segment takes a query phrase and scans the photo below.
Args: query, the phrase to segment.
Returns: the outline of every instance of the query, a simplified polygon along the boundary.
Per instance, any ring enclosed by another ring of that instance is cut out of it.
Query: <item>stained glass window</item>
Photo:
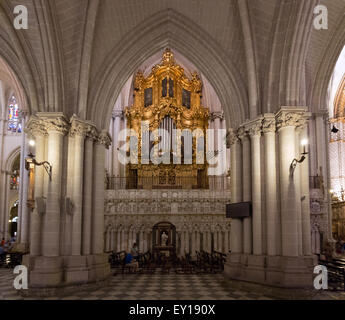
[[[12,132],[16,132],[20,133],[22,132],[22,128],[19,117],[19,107],[15,97],[16,96],[12,96],[10,99],[8,107],[8,130]]]
[[[15,160],[12,166],[11,174],[10,179],[10,189],[13,190],[19,190],[20,178],[20,156],[18,156]]]

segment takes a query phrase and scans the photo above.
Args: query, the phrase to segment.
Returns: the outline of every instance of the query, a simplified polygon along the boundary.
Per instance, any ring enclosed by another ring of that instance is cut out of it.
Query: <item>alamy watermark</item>
[[[314,280],[314,288],[317,290],[328,290],[328,272],[327,267],[322,265],[319,265],[314,268],[314,274],[316,274],[317,275]]]
[[[227,148],[226,137],[227,133],[225,129],[217,129],[219,130],[210,129],[206,130],[206,137],[203,130],[199,129],[192,131],[188,129],[183,130],[179,129],[174,129],[170,131],[163,129],[159,129],[152,131],[148,130],[149,124],[144,121],[141,124],[141,134],[132,129],[125,129],[120,132],[118,138],[118,142],[123,144],[118,150],[118,160],[122,165],[133,164],[139,164],[139,152],[140,154],[141,164],[148,164],[153,163],[154,165],[167,164],[171,164],[178,165],[183,163],[184,165],[193,164],[193,159],[195,159],[196,164],[201,165],[205,164],[206,162],[210,165],[209,170],[209,175],[222,175],[226,173],[226,152]],[[139,141],[141,146],[139,149]]]
[[[28,270],[26,266],[20,265],[14,268],[14,274],[18,274],[18,276],[16,276],[13,282],[13,285],[16,290],[28,290]]]
[[[319,5],[315,7],[313,12],[315,16],[314,19],[313,24],[315,29],[318,30],[327,30],[328,28],[328,10],[326,6],[322,5]]]
[[[23,29],[27,30],[28,28],[28,10],[26,6],[22,5],[17,5],[16,7],[15,5],[13,12],[16,16],[15,16],[13,24],[15,29],[18,30]]]

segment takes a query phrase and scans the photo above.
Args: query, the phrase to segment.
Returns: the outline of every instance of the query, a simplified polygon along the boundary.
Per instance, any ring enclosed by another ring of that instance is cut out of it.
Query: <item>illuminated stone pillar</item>
[[[72,255],[76,256],[81,255],[82,249],[82,226],[83,204],[83,196],[84,174],[84,146],[87,129],[88,125],[84,122],[78,119],[73,117],[71,120],[71,129],[70,133],[71,137],[74,137],[74,148],[73,179],[73,196],[72,200],[73,204],[72,236]]]
[[[97,138],[97,131],[95,127],[90,124],[87,128],[85,143],[84,175],[83,196],[83,204],[82,239],[82,255],[86,256],[91,254],[91,240],[92,222],[93,182],[93,168],[94,164],[93,160],[94,148],[94,143]]]
[[[104,198],[105,187],[104,189],[105,173],[104,167],[105,159],[105,149],[110,147],[111,141],[109,134],[104,130],[100,135],[94,146],[94,153],[93,190],[93,199],[92,230],[92,254],[97,255],[103,254],[104,248],[103,249],[104,243],[103,239],[104,227]]]
[[[296,145],[295,134],[296,126],[299,116],[292,111],[286,110],[283,108],[276,116],[277,126],[279,137],[280,176],[281,217],[282,231],[282,255],[290,257],[298,257],[298,231],[297,224],[296,201],[296,194],[294,178],[291,174],[291,162],[295,159],[296,151]]]
[[[35,140],[35,154],[37,162],[42,162],[46,160],[45,157],[45,142],[47,134],[44,124],[41,120],[36,117],[31,117],[27,125],[27,131]],[[30,213],[30,255],[34,257],[41,255],[41,243],[42,221],[42,212],[38,211],[37,204],[35,207]],[[44,191],[44,176],[46,173],[43,167],[41,166],[35,168],[35,173],[34,198],[41,198],[45,196]]]
[[[302,219],[301,196],[301,166],[297,165],[295,169],[294,176],[295,191],[296,207],[296,220],[297,224],[298,244],[298,253],[300,256],[303,255],[302,229]],[[301,141],[300,136],[301,128],[300,123],[303,118],[301,118],[296,127],[295,134],[295,159],[300,159],[301,157],[301,149],[300,151]]]
[[[252,173],[252,193],[253,215],[252,221],[253,235],[253,255],[263,255],[263,248],[262,221],[262,201],[261,178],[261,138],[262,122],[262,118],[248,124],[248,129],[251,141],[251,151]]]
[[[265,149],[265,185],[266,207],[266,224],[267,254],[270,256],[275,256],[278,251],[277,245],[278,237],[280,237],[280,233],[277,229],[278,204],[277,201],[277,176],[276,153],[276,123],[274,114],[265,115],[263,123],[263,129]]]
[[[231,198],[232,196],[231,203],[238,203],[242,201],[243,188],[242,179],[242,151],[239,139],[235,132],[231,131],[230,137],[231,153]],[[243,253],[243,228],[241,219],[232,219],[231,226],[231,253]]]
[[[306,159],[301,165],[301,191],[302,201],[301,205],[302,215],[302,231],[303,251],[303,255],[307,256],[311,256],[311,234],[310,211],[310,201],[309,170],[309,159]],[[302,128],[300,136],[301,140],[305,140],[308,141],[308,126],[306,123]],[[306,152],[310,151],[306,145]]]
[[[118,150],[119,146],[118,139],[121,128],[121,119],[123,116],[122,111],[114,111],[113,114],[114,122],[114,126],[113,130],[114,134],[112,139],[113,139],[112,143],[113,147],[113,173],[114,177],[119,177],[120,175],[120,163],[118,159]],[[117,182],[115,178],[115,183]]]
[[[68,133],[69,127],[67,120],[62,114],[50,114],[48,115],[42,114],[48,135],[47,139],[48,143],[48,157],[47,161],[52,165],[52,177],[49,183],[48,188],[46,212],[43,218],[42,251],[42,255],[46,257],[58,257],[60,254],[60,218],[62,171],[63,149],[63,144],[64,136]]]

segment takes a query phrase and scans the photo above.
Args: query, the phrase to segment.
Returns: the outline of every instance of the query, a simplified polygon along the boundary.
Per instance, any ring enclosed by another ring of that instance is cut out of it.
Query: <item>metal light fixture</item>
[[[306,150],[306,146],[308,145],[308,141],[309,140],[305,139],[301,141],[301,145],[303,146],[303,152],[300,159],[294,159],[291,164],[290,168],[291,174],[293,174],[297,166],[297,164],[302,163],[306,160],[306,156],[309,154]]]
[[[339,131],[340,130],[336,128],[334,124],[333,127],[331,131],[332,133],[337,134]]]
[[[32,168],[36,166],[43,166],[48,175],[49,175],[50,181],[52,180],[52,165],[48,162],[46,161],[38,163],[34,156],[31,152],[25,160],[25,167],[28,171]]]

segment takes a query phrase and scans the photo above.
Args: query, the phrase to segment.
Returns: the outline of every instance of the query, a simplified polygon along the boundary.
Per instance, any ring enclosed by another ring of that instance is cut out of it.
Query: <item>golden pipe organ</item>
[[[192,74],[192,79],[188,79],[183,68],[175,63],[173,53],[167,48],[160,64],[153,67],[150,75],[146,79],[140,70],[135,77],[134,84],[134,105],[124,110],[127,118],[127,129],[134,131],[138,139],[138,164],[129,163],[126,168],[127,188],[158,189],[170,188],[185,189],[208,188],[206,153],[206,133],[209,121],[209,110],[201,105],[202,93],[202,83],[196,72]],[[142,150],[148,141],[149,155],[143,156]],[[157,134],[159,129],[164,129],[165,134]],[[156,162],[155,159],[162,159],[163,163]],[[199,145],[204,147],[199,149]],[[146,131],[142,129],[146,127]]]

